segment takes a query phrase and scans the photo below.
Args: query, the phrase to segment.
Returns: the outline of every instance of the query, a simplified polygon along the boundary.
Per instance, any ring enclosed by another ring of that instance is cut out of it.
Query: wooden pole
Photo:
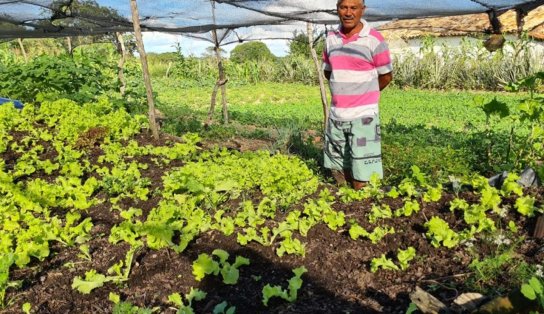
[[[72,55],[72,44],[71,37],[67,36],[69,37],[66,37],[67,44],[68,50],[69,55]]]
[[[527,13],[521,9],[517,8],[519,9],[516,9],[516,21],[518,38],[521,38],[523,34],[524,20],[525,16],[526,18]]]
[[[118,69],[118,77],[120,84],[120,90],[121,96],[125,96],[126,86],[126,81],[124,75],[124,64],[126,60],[126,50],[123,39],[122,35],[119,31],[115,33],[116,37],[116,41],[118,53],[121,55],[117,65]]]
[[[26,64],[28,61],[28,60],[25,48],[24,47],[23,42],[21,38],[18,38],[18,42],[22,53]]]
[[[317,54],[313,46],[313,28],[312,24],[308,22],[307,25],[308,38],[311,55],[315,65],[318,76],[322,104],[323,106],[324,122],[323,127],[325,128],[328,120],[329,108],[325,87],[324,80],[324,75],[318,60]]]
[[[216,44],[214,48],[218,65],[219,79],[217,83],[221,86],[222,105],[223,121],[224,125],[229,123],[229,118],[227,105],[226,92],[226,86],[227,80],[226,78],[221,56],[219,43],[217,39],[217,35],[216,30],[213,30],[215,39],[216,40]]]
[[[140,57],[146,90],[148,105],[149,109],[148,113],[150,126],[153,136],[155,140],[159,139],[158,129],[155,114],[155,110],[152,87],[148,68],[147,59],[144,46],[143,41],[140,24],[139,17],[138,9],[136,0],[130,0],[132,15],[133,24],[136,40],[138,50]]]
[[[214,41],[214,50],[218,64],[218,70],[219,76],[213,89],[210,104],[210,108],[208,112],[208,117],[205,125],[208,126],[213,122],[213,114],[215,110],[217,93],[219,88],[221,88],[222,100],[222,106],[223,120],[224,124],[228,124],[229,121],[226,97],[226,84],[228,80],[226,78],[223,65],[222,60],[220,53],[220,48],[216,30],[212,30],[212,37]]]
[[[221,56],[220,51],[220,41],[217,35],[217,32],[214,28],[211,32],[214,43],[214,50],[218,66],[218,79],[215,84],[212,93],[210,107],[207,120],[205,124],[207,126],[211,124],[213,120],[213,114],[215,110],[217,92],[219,87],[221,88],[222,104],[223,123],[228,125],[229,121],[226,94],[226,84],[228,80],[226,78]],[[212,14],[213,22],[215,25],[215,1],[211,1],[212,9]]]

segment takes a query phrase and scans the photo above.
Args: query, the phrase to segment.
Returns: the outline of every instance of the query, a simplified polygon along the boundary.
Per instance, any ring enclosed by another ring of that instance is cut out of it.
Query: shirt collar
[[[368,22],[364,19],[361,19],[362,24],[363,22],[363,27],[359,33],[359,37],[365,37],[369,35],[370,33],[371,27]],[[335,31],[336,34],[340,36],[346,36],[341,32],[342,26],[340,23]]]

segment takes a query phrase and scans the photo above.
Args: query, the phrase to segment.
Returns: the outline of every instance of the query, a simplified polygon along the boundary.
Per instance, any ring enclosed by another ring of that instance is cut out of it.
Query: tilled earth
[[[462,218],[450,212],[448,204],[455,196],[446,192],[438,203],[420,203],[422,210],[410,217],[389,219],[379,223],[396,228],[396,233],[387,236],[374,246],[368,239],[351,240],[347,229],[333,231],[323,224],[313,227],[306,237],[297,236],[306,246],[305,257],[288,255],[281,258],[276,255],[274,246],[266,247],[253,242],[244,247],[237,243],[235,234],[227,237],[215,230],[200,234],[181,255],[169,249],[153,250],[145,248],[136,251],[129,279],[124,285],[107,284],[86,296],[71,288],[73,277],[83,275],[89,268],[104,273],[114,264],[125,257],[129,245],[108,243],[109,230],[122,220],[107,201],[88,210],[88,215],[93,220],[92,239],[89,243],[92,260],[88,261],[79,257],[78,247],[66,247],[57,243],[52,245],[50,257],[43,262],[34,262],[24,269],[11,268],[10,280],[23,280],[23,286],[18,289],[9,289],[5,299],[11,303],[1,313],[20,313],[22,303],[29,302],[34,313],[111,313],[114,304],[107,299],[110,292],[118,293],[122,299],[141,307],[156,308],[162,313],[172,313],[176,311],[168,301],[168,295],[177,292],[184,295],[193,287],[208,292],[204,301],[192,302],[196,313],[211,313],[216,305],[224,301],[236,307],[236,313],[404,313],[410,302],[409,294],[418,285],[430,291],[447,305],[461,293],[474,286],[469,285],[474,274],[468,266],[477,253],[490,255],[498,249],[491,241],[477,241],[472,249],[461,245],[454,249],[434,248],[425,237],[424,223],[433,216],[439,216],[448,222],[454,231],[466,228]],[[251,265],[240,267],[240,279],[236,285],[225,285],[218,277],[208,276],[198,283],[192,274],[192,262],[202,253],[209,253],[218,248],[225,250],[232,256],[238,255],[249,258]],[[527,219],[511,211],[507,218],[494,217],[503,227],[511,220],[515,221],[519,228],[516,252],[519,258],[530,263],[538,263],[543,260],[542,241],[531,238],[535,223],[535,218]],[[303,282],[296,302],[290,303],[280,299],[272,299],[266,308],[262,302],[262,289],[266,284],[287,286],[287,280],[293,276],[292,269],[303,265],[309,270],[302,276]],[[379,270],[375,273],[370,273],[370,260],[383,254],[394,258],[398,249],[405,249],[412,245],[418,253],[406,271]],[[367,216],[372,206],[371,199],[347,204],[337,201],[332,208],[346,212],[346,220],[354,219],[368,231],[376,226],[368,223]],[[141,174],[150,178],[154,188],[162,188],[161,175],[167,171],[183,164],[174,162],[166,166],[142,158],[150,167]],[[485,284],[493,286],[494,291],[504,292],[515,287],[515,282],[505,273]],[[124,200],[122,206],[135,206],[147,213],[159,203],[159,196],[154,196],[145,202]],[[402,206],[402,200],[386,198],[380,202],[389,205],[393,211]],[[470,202],[478,198],[467,190],[460,196]],[[95,160],[102,152],[96,147],[90,151],[90,160]],[[7,167],[17,158],[8,154],[2,155]],[[542,190],[532,190],[531,194],[536,195],[542,204]],[[283,220],[285,213],[278,213],[276,219]],[[335,193],[335,186],[322,185],[330,190]],[[142,145],[152,140],[139,138]],[[96,197],[105,199],[105,195],[99,193]]]

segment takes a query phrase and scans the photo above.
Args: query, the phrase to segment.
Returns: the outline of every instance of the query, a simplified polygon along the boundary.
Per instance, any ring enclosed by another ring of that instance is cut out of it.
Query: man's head
[[[337,13],[342,24],[343,32],[348,33],[356,27],[358,26],[361,19],[364,13],[365,9],[364,0],[337,0]]]

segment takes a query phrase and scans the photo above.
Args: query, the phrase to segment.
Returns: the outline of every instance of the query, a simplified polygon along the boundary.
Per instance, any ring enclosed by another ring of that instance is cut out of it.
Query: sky
[[[168,33],[150,32],[143,33],[143,38],[146,52],[153,52],[157,53],[170,52],[175,52],[176,43],[180,43],[183,55],[187,56],[191,55],[200,56],[205,53],[207,48],[212,46],[211,42]],[[264,43],[266,44],[273,54],[279,57],[284,56],[288,54],[288,40],[265,40]],[[230,52],[237,44],[230,44],[222,47],[229,55]]]

